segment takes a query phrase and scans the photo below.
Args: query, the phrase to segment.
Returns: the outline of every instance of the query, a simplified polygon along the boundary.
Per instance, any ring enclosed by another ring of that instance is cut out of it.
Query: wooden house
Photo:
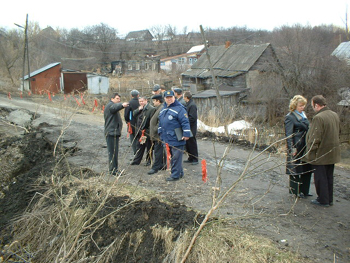
[[[248,88],[252,91],[259,89],[262,81],[266,81],[267,75],[274,71],[274,65],[278,65],[278,60],[272,47],[268,42],[267,44],[255,45],[249,45],[245,44],[233,45],[211,46],[208,50],[215,77],[218,84],[222,83],[230,87],[244,89]],[[210,64],[206,54],[204,53],[192,67],[182,74],[183,87],[190,89],[194,93],[213,88],[212,75],[210,69]]]
[[[166,72],[186,71],[188,69],[196,62],[203,52],[204,50],[204,45],[197,45],[199,46],[194,46],[188,51],[186,53],[170,57],[165,57],[167,58],[160,59],[160,69],[165,71]]]
[[[157,56],[151,56],[147,57],[141,58],[136,58],[128,60],[124,60],[114,61],[111,62],[112,74],[119,76],[124,75],[128,75],[144,73],[151,72],[160,72],[160,58]]]
[[[133,31],[129,32],[125,38],[126,41],[138,42],[151,41],[153,40],[153,35],[151,34],[149,30],[141,30],[139,31]]]

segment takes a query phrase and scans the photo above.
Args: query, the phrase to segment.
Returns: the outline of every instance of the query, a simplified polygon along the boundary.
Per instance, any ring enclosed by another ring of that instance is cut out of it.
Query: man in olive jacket
[[[118,93],[114,93],[111,97],[109,102],[106,106],[104,112],[104,118],[105,122],[104,127],[104,132],[107,144],[108,155],[109,159],[109,170],[112,175],[116,175],[118,171],[118,157],[119,143],[119,139],[121,135],[122,127],[123,123],[119,111],[128,106],[128,102],[120,103],[120,97]]]
[[[310,201],[314,204],[322,206],[326,206],[333,205],[333,180],[334,164],[340,161],[339,125],[340,123],[338,115],[326,106],[326,99],[321,95],[317,95],[312,98],[312,106],[316,114],[313,119],[306,139],[307,145],[305,161],[313,165],[312,166],[314,171],[314,177],[317,199]]]
[[[151,98],[156,110],[151,118],[150,123],[150,136],[153,143],[154,149],[154,161],[151,170],[147,173],[149,174],[153,174],[158,172],[160,170],[167,166],[166,165],[165,154],[163,144],[158,134],[159,116],[160,111],[163,109],[163,101],[164,103],[163,96],[160,94],[156,94]]]

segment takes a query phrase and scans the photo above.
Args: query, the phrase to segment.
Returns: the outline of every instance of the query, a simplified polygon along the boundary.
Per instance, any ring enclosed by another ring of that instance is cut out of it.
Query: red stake
[[[207,168],[206,161],[204,158],[201,162],[202,168],[202,180],[205,182],[207,182]]]
[[[49,91],[47,92],[49,100],[52,101],[51,95]]]
[[[168,144],[169,143],[166,143],[166,147],[167,159],[166,157],[167,163],[167,169],[170,169],[170,156],[171,158],[170,148]]]
[[[73,96],[75,100],[78,105],[78,106],[82,106],[81,105],[75,96]]]

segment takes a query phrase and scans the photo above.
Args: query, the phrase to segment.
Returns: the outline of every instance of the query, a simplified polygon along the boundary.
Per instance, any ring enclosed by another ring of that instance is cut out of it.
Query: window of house
[[[136,63],[136,70],[139,71],[140,69],[140,63]]]
[[[192,65],[197,61],[197,58],[189,58],[189,64]]]
[[[145,70],[149,70],[149,63],[147,62],[145,62]]]
[[[128,63],[128,70],[133,70],[132,63]]]
[[[178,64],[185,64],[185,58],[178,58]]]
[[[152,71],[156,71],[157,63],[153,63],[152,66]]]

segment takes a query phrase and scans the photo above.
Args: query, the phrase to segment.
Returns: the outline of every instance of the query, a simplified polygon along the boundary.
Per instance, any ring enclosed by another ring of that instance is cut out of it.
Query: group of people
[[[314,174],[314,181],[316,190],[317,198],[311,201],[312,204],[327,207],[333,205],[333,196],[334,164],[340,161],[339,127],[340,123],[338,115],[327,107],[326,99],[321,95],[314,96],[311,100],[311,105],[315,113],[316,113],[310,124],[304,111],[307,102],[306,98],[300,95],[296,95],[291,99],[289,107],[290,112],[285,117],[285,132],[287,143],[287,159],[286,172],[289,176],[289,185],[290,193],[301,198],[312,196],[309,192],[310,188],[311,175]]]
[[[104,111],[106,140],[109,159],[109,171],[114,175],[118,174],[118,148],[123,122],[119,112],[124,109],[124,118],[127,124],[134,156],[130,165],[139,165],[142,161],[146,150],[145,166],[151,166],[148,174],[153,174],[167,167],[167,159],[170,159],[171,167],[171,176],[165,179],[169,181],[176,181],[183,177],[183,153],[187,151],[188,157],[184,162],[198,165],[198,150],[196,138],[197,128],[197,107],[192,98],[192,94],[187,90],[183,95],[181,89],[176,87],[166,91],[160,85],[156,84],[153,89],[152,103],[147,97],[141,96],[137,90],[131,90],[131,101],[121,103],[119,93],[113,94]],[[327,107],[326,99],[321,95],[314,96],[311,100],[311,105],[315,113],[311,125],[304,111],[307,104],[306,98],[300,95],[296,95],[291,99],[289,107],[290,112],[285,116],[285,132],[287,143],[287,159],[286,172],[289,176],[289,192],[300,198],[305,198],[313,195],[309,192],[312,172],[314,176],[317,198],[311,201],[314,205],[325,206],[333,206],[333,182],[334,164],[340,161],[339,127],[340,123],[338,115]]]
[[[146,151],[145,166],[152,166],[148,173],[153,174],[161,170],[167,169],[167,159],[170,159],[171,171],[171,176],[165,179],[168,181],[177,181],[184,176],[182,161],[185,148],[188,155],[186,162],[193,164],[198,164],[198,150],[196,138],[197,128],[197,108],[192,98],[192,94],[188,91],[182,94],[182,89],[174,87],[170,90],[166,91],[159,84],[153,86],[151,101],[136,90],[131,90],[131,100],[128,102],[121,103],[119,93],[113,94],[110,101],[105,108],[104,116],[105,120],[105,132],[109,161],[109,170],[112,175],[116,175],[119,173],[118,166],[118,148],[122,125],[122,120],[119,112],[124,108],[124,119],[127,124],[127,128],[130,138],[133,157],[130,165],[140,165]]]

